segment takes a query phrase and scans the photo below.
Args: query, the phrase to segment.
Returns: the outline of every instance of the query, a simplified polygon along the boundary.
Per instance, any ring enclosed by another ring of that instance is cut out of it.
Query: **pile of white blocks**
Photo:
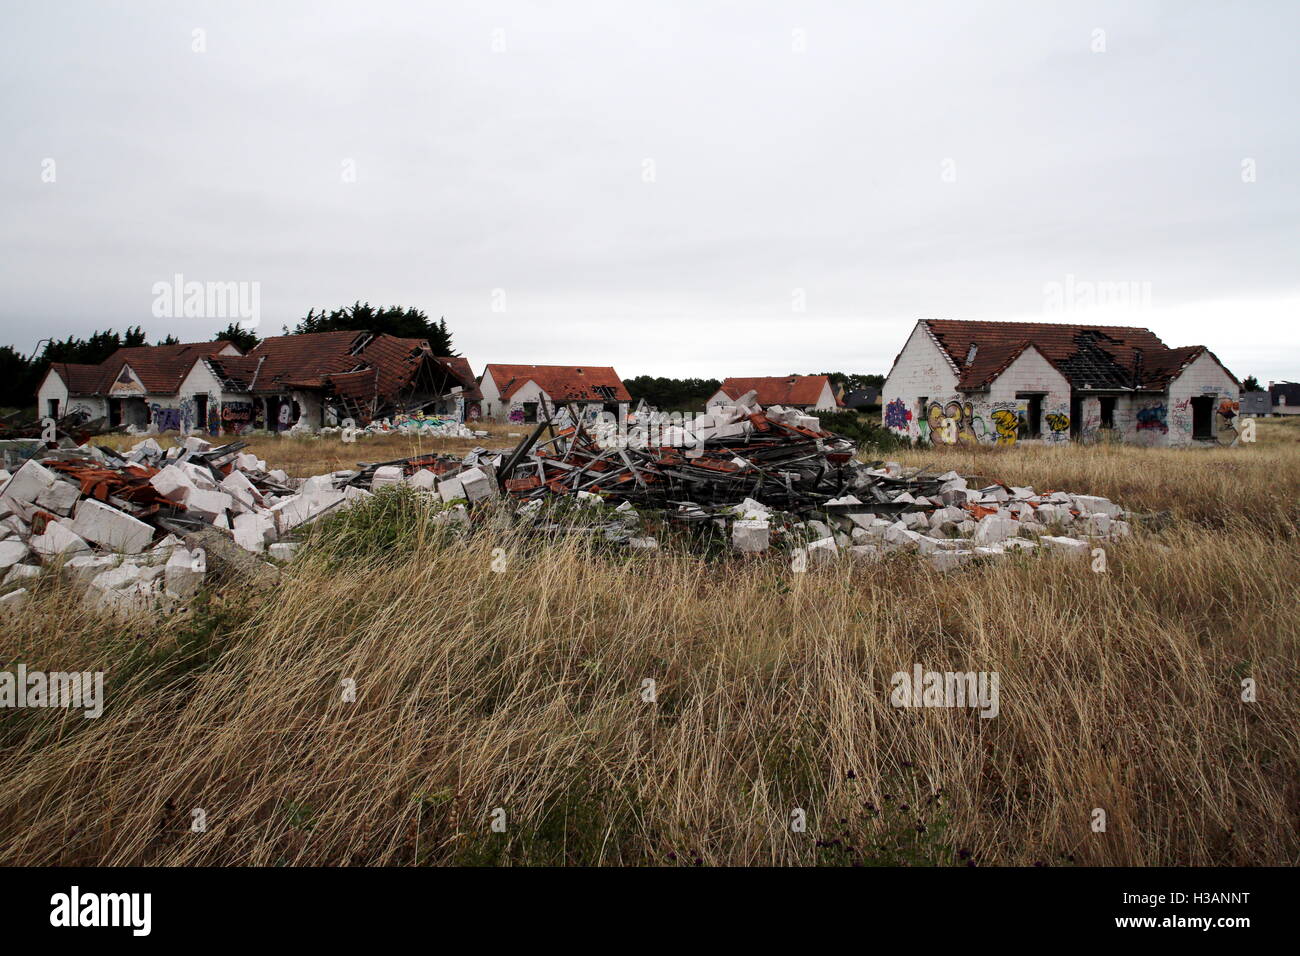
[[[1040,550],[1085,558],[1099,542],[1120,540],[1132,533],[1122,508],[1105,498],[1056,492],[1038,495],[1033,488],[994,486],[973,490],[959,474],[951,472],[941,477],[940,495],[931,498],[917,497],[905,492],[892,500],[918,509],[889,517],[871,512],[870,506],[851,496],[828,502],[828,506],[838,506],[827,522],[813,519],[796,525],[794,553],[803,555],[809,567],[823,563],[840,554],[856,559],[874,560],[892,552],[911,551],[923,556],[936,570],[950,570],[979,558],[1000,558],[1016,552]],[[761,553],[774,546],[772,513],[762,504],[748,500],[732,509],[731,542],[735,552]],[[888,462],[871,473],[895,477],[902,473],[899,463]],[[842,511],[860,505],[862,510]]]
[[[202,554],[188,553],[177,538],[128,513],[126,503],[83,497],[77,483],[32,459],[11,473],[0,469],[0,611],[6,613],[26,604],[28,584],[47,570],[84,589],[86,603],[93,607],[118,612],[133,612],[167,606],[194,596],[207,573]],[[152,437],[136,444],[124,456],[128,462],[159,469],[148,480],[160,496],[226,533],[242,548],[277,561],[291,561],[298,544],[283,539],[308,524],[371,496],[369,492],[346,484],[352,472],[311,477],[300,483],[292,493],[263,492],[256,480],[269,479],[273,487],[294,488],[294,482],[283,471],[267,469],[266,462],[249,453],[237,454],[223,476],[188,456],[212,449],[210,443],[193,435],[174,448],[163,450]],[[93,446],[82,446],[88,461],[111,466],[110,459]]]

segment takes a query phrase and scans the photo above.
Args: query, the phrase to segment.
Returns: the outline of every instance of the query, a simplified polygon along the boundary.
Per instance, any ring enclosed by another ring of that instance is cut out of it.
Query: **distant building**
[[[827,375],[792,375],[779,377],[731,377],[724,380],[719,390],[709,399],[708,404],[720,404],[738,399],[750,391],[756,391],[756,401],[764,407],[774,405],[813,411],[835,411],[839,405]]]
[[[1236,443],[1241,384],[1204,345],[1170,348],[1145,328],[1067,324],[924,320],[917,323],[894,363],[882,389],[883,423],[898,435],[933,443],[990,443],[1092,441],[1107,435],[1136,445],[1201,446]]]
[[[1271,410],[1270,394],[1266,391],[1256,391],[1252,392],[1243,392],[1241,399],[1241,416],[1246,417],[1259,417],[1269,415]]]
[[[51,415],[54,408],[141,429],[235,435],[255,429],[282,431],[297,425],[313,429],[350,420],[357,425],[405,411],[419,410],[461,418],[477,394],[477,385],[465,359],[434,356],[427,341],[355,330],[268,337],[245,356],[228,341],[122,348],[100,366],[53,364],[37,393],[42,414]]]
[[[240,357],[240,350],[228,341],[122,347],[99,365],[64,363],[53,363],[39,385],[37,395],[39,414],[56,419],[75,414],[86,420],[107,419],[111,426],[126,425],[144,428],[150,424],[156,409],[176,405],[186,375],[198,359],[211,356]]]
[[[1300,414],[1300,383],[1286,382],[1275,383],[1270,381],[1268,392],[1270,398],[1271,414],[1276,415],[1293,415]]]
[[[632,398],[613,367],[487,364],[479,385],[482,413],[486,417],[523,423],[537,421],[539,407],[544,401],[553,408],[571,403],[577,404],[585,415],[602,411],[625,415]]]
[[[861,409],[880,404],[880,389],[871,387],[848,391],[843,398],[843,406],[852,409]]]

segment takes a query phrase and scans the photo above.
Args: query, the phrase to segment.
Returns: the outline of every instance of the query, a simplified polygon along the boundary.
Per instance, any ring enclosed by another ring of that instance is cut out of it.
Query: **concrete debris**
[[[992,483],[953,472],[907,471],[899,462],[858,462],[852,441],[821,429],[816,418],[775,406],[763,410],[749,395],[730,405],[713,407],[687,424],[665,424],[656,433],[653,424],[617,434],[609,426],[584,424],[571,412],[545,421],[495,464],[501,492],[522,502],[516,515],[551,528],[541,502],[564,499],[653,510],[669,524],[685,525],[706,534],[725,529],[732,550],[752,555],[780,547],[802,556],[810,567],[844,554],[870,561],[895,551],[919,551],[937,569],[948,570],[978,559],[997,559],[1034,550],[1040,535],[1048,552],[1087,553],[1096,541],[1116,540],[1130,533],[1123,509],[1105,498]],[[481,499],[464,491],[465,474],[438,483],[445,500],[465,499],[470,505]]]
[[[88,605],[118,612],[160,607],[192,597],[204,582],[209,564],[215,572],[265,587],[279,581],[279,570],[260,555],[288,561],[298,544],[284,539],[318,519],[370,496],[370,492],[350,484],[359,472],[352,471],[295,481],[244,450],[244,441],[218,446],[192,435],[167,450],[149,437],[120,454],[105,445],[38,449],[36,456],[0,474],[0,569],[7,585],[39,574],[43,565],[57,566],[64,581],[86,589]]]
[[[242,441],[216,446],[194,435],[168,450],[149,437],[123,453],[101,446],[59,447],[0,471],[0,596],[7,610],[22,605],[30,583],[51,565],[65,582],[85,589],[85,603],[117,614],[164,608],[191,599],[210,578],[238,581],[256,588],[274,588],[301,545],[291,538],[315,522],[389,489],[402,488],[426,497],[438,507],[432,521],[461,533],[518,522],[544,533],[591,533],[598,540],[640,552],[660,549],[659,529],[716,541],[742,556],[784,551],[811,568],[841,560],[874,562],[898,552],[914,552],[938,570],[1039,552],[1086,557],[1098,541],[1115,541],[1131,535],[1134,517],[1106,498],[993,483],[954,472],[938,474],[888,461],[859,462],[853,441],[822,429],[817,418],[792,409],[759,406],[751,395],[682,423],[652,419],[632,434],[585,423],[573,408],[542,422],[512,450],[475,449],[462,457],[427,454],[296,480],[247,451]],[[438,428],[427,419],[397,427]]]

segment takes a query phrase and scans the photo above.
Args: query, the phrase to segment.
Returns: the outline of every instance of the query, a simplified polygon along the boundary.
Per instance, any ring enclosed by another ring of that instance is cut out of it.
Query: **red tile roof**
[[[103,370],[100,365],[56,362],[51,364],[50,370],[58,374],[71,395],[88,396],[96,394],[103,377]]]
[[[508,399],[529,381],[533,381],[552,399],[558,402],[577,401],[601,402],[606,401],[631,402],[631,397],[613,367],[584,366],[580,367],[556,366],[488,364],[483,375],[492,377],[503,399]],[[606,395],[595,390],[609,390]]]
[[[981,389],[994,380],[1023,352],[1032,346],[1076,388],[1136,388],[1162,390],[1192,360],[1204,350],[1203,345],[1171,349],[1148,328],[1055,323],[942,320],[926,320],[925,325],[959,372],[958,389]]]
[[[829,378],[824,375],[795,376],[780,377],[729,377],[721,384],[721,390],[732,399],[737,399],[752,389],[757,392],[757,400],[760,405],[813,406],[818,404]]]
[[[465,385],[464,397],[466,401],[481,401],[482,395],[468,360],[460,355],[452,357],[438,357],[437,361],[447,367],[452,374]]]
[[[120,348],[97,366],[57,363],[52,366],[68,384],[71,394],[88,395],[107,394],[121,373],[124,366],[129,365],[144,386],[148,394],[174,395],[197,359],[216,355],[233,344],[226,341],[137,346]]]

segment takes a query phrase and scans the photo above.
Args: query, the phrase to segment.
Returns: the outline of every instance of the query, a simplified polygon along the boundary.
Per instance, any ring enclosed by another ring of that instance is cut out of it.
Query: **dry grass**
[[[1,719],[0,861],[11,864],[383,864],[434,863],[727,864],[954,863],[965,850],[979,863],[1295,865],[1300,860],[1298,659],[1297,428],[1266,422],[1258,446],[1204,453],[1105,448],[977,452],[974,470],[1000,479],[1111,495],[1132,508],[1172,511],[1172,525],[1110,548],[1108,574],[1062,559],[1017,559],[940,576],[905,555],[875,566],[845,564],[795,575],[781,559],[706,561],[673,546],[649,557],[591,550],[576,540],[540,547],[487,530],[451,547],[399,498],[373,520],[411,545],[382,563],[354,553],[358,539],[331,538],[293,567],[291,584],[272,597],[226,591],[167,620],[116,624],[84,614],[64,588],[49,582],[2,640],[3,658],[49,669],[106,669],[109,704],[98,721],[52,711],[7,712]],[[889,675],[919,662],[931,669],[1000,672],[1001,712],[987,721],[966,710],[896,710],[889,705]],[[907,462],[970,470],[970,453],[905,452]],[[1239,700],[1244,676],[1258,682],[1258,703]],[[807,833],[790,831],[792,809],[807,811]],[[206,811],[207,832],[189,832],[192,809]],[[356,703],[339,699],[342,679],[356,680]],[[491,832],[491,812],[504,807],[507,832]],[[1089,828],[1096,807],[1109,816],[1105,834]],[[657,682],[657,703],[642,702],[643,679]],[[505,571],[493,572],[494,547],[506,549]]]

